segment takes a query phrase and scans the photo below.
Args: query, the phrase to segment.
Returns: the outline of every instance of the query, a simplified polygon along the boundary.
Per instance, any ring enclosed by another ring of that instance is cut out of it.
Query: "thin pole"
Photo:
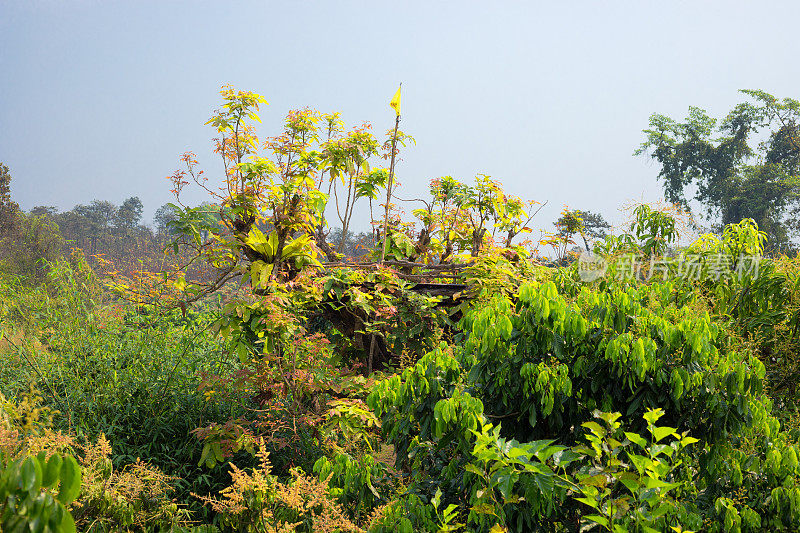
[[[383,228],[383,242],[379,265],[383,264],[385,258],[388,236],[388,219],[391,193],[393,181],[396,150],[396,143],[400,119],[400,114],[397,113],[395,125],[392,139],[390,168],[385,207],[385,212]],[[368,363],[368,375],[372,373],[373,367],[374,354],[376,346],[376,336],[374,332],[371,336]]]
[[[383,263],[385,258],[388,235],[388,220],[390,201],[393,182],[396,149],[396,143],[400,119],[400,115],[397,113],[391,148],[392,149],[390,167],[389,178],[387,188],[387,192],[385,208],[385,213],[383,229],[383,245],[379,263]]]

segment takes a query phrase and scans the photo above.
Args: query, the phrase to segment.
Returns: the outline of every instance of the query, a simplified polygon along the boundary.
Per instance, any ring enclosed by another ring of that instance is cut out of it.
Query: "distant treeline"
[[[145,243],[163,248],[172,243],[177,236],[169,224],[177,218],[175,208],[170,204],[164,204],[155,211],[152,225],[145,224],[142,220],[143,205],[140,199],[134,196],[127,199],[118,206],[109,201],[93,200],[87,204],[79,204],[69,211],[60,212],[53,206],[36,206],[30,210],[29,216],[45,218],[55,222],[67,246],[78,247],[90,256],[101,255],[110,258],[120,258],[135,252]],[[333,228],[328,235],[328,240],[335,249],[345,257],[356,257],[366,253],[374,246],[374,237],[371,233],[347,231],[343,242],[343,233],[341,228]],[[206,203],[210,211],[216,213],[218,206]]]
[[[116,206],[113,202],[96,199],[63,212],[52,206],[36,206],[26,213],[11,198],[11,175],[8,167],[0,162],[0,270],[38,279],[44,275],[46,263],[79,249],[93,267],[102,271],[117,271],[126,274],[139,270],[158,272],[171,265],[179,265],[182,259],[170,246],[178,236],[171,230],[170,223],[176,219],[176,212],[172,204],[164,204],[156,210],[151,225],[143,221],[143,202],[134,195]],[[333,228],[328,235],[328,242],[345,257],[357,257],[365,254],[374,247],[374,234],[365,232],[355,233],[348,230],[344,236],[341,228]],[[203,266],[193,265],[194,275],[202,275]],[[216,210],[216,206],[208,204],[208,208]]]

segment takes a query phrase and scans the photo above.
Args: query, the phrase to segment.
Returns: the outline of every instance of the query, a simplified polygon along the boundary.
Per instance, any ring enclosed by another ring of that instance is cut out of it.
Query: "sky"
[[[597,212],[616,225],[626,218],[621,208],[634,202],[655,202],[663,196],[657,166],[646,157],[633,157],[652,112],[683,118],[691,104],[722,118],[742,97],[738,89],[760,88],[779,97],[800,98],[799,40],[796,31],[800,2],[694,1],[690,2],[378,1],[278,1],[0,0],[0,160],[12,169],[12,197],[25,209],[48,204],[63,210],[97,199],[119,203],[134,195],[143,201],[147,220],[160,205],[173,200],[166,177],[179,167],[179,155],[193,150],[209,178],[220,177],[221,165],[212,151],[213,130],[204,124],[220,103],[219,88],[224,84],[262,94],[271,105],[262,108],[260,136],[275,135],[287,110],[309,106],[324,112],[339,111],[350,126],[369,121],[379,134],[393,126],[394,112],[387,104],[402,81],[402,129],[416,138],[417,144],[404,151],[397,167],[401,198],[425,196],[430,179],[446,175],[469,181],[480,172],[500,181],[509,193],[547,204],[531,225],[548,231],[564,206]],[[187,194],[186,201],[198,203],[208,198],[199,192]],[[362,216],[356,228],[367,228]]]

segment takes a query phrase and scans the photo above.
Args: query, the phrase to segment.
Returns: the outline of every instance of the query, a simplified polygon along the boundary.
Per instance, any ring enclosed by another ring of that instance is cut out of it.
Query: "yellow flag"
[[[402,83],[396,92],[390,102],[390,106],[395,110],[398,116],[401,114],[400,108],[401,104],[401,89]]]

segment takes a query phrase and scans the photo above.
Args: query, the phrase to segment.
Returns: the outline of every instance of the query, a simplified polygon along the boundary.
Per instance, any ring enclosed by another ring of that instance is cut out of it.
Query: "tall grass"
[[[53,421],[58,427],[90,440],[103,433],[112,444],[114,466],[120,468],[141,459],[157,466],[168,476],[177,476],[175,496],[198,511],[204,509],[189,493],[212,493],[229,481],[224,467],[211,470],[198,466],[201,447],[190,431],[210,422],[227,420],[238,412],[235,405],[218,402],[208,403],[198,389],[198,372],[222,373],[232,362],[208,328],[216,315],[215,306],[209,302],[198,311],[170,312],[128,306],[112,297],[82,260],[53,263],[44,284],[33,287],[20,278],[0,277],[0,392],[12,400],[33,388],[39,391],[48,406],[58,411]]]

